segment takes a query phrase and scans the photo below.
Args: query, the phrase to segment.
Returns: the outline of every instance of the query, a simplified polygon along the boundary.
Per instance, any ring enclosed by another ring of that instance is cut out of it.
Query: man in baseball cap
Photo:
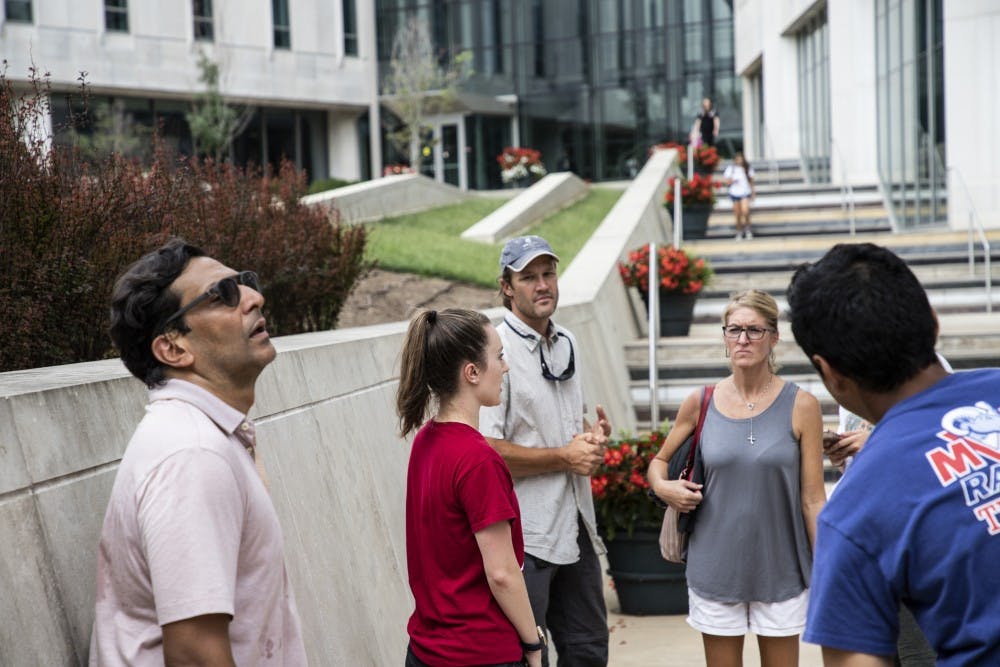
[[[611,428],[600,405],[596,407],[596,420],[592,427],[587,421],[581,378],[582,356],[572,333],[551,320],[558,303],[557,257],[547,240],[535,235],[509,239],[501,252],[499,287],[507,314],[497,329],[510,370],[504,377],[500,405],[481,409],[480,430],[508,463],[521,509],[525,551],[524,575],[535,618],[551,634],[561,664],[590,667],[608,664],[608,631],[598,556],[604,548],[597,536],[589,477],[601,462]],[[549,664],[543,651],[543,664]]]

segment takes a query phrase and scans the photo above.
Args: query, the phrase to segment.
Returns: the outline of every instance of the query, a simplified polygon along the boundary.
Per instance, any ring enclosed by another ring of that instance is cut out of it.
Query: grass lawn
[[[460,234],[470,226],[501,206],[505,201],[489,199],[471,199],[464,203],[371,223],[368,250],[370,258],[376,260],[380,268],[456,280],[491,287],[496,285],[499,257],[503,244],[485,244],[461,239]],[[523,232],[542,236],[547,239],[560,257],[562,266],[567,266],[621,195],[621,191],[592,187],[585,198]]]

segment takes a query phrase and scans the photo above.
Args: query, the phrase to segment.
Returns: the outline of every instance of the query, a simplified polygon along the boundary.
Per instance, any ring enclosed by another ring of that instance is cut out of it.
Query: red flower
[[[689,294],[697,294],[704,288],[713,273],[709,264],[702,258],[693,258],[682,249],[677,249],[672,246],[659,246],[657,255],[660,290],[673,291]],[[645,293],[648,289],[649,263],[648,258],[649,252],[648,245],[628,253],[628,261],[619,263],[619,272],[626,286],[636,286]]]

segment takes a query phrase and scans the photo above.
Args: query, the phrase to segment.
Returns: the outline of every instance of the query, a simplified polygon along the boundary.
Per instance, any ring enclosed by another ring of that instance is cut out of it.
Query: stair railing
[[[948,167],[946,171],[955,175],[955,180],[960,184],[968,205],[968,259],[970,276],[974,277],[975,269],[975,258],[974,233],[976,233],[983,248],[984,258],[985,279],[984,284],[986,295],[986,309],[987,313],[992,313],[992,286],[991,263],[991,247],[984,227],[976,211],[973,199],[961,173],[956,167]]]
[[[831,144],[838,159],[841,175],[840,194],[841,192],[841,208],[842,212],[847,212],[849,220],[850,236],[856,236],[855,199],[853,188],[848,177],[848,173],[846,167],[846,163],[837,143],[831,139]]]
[[[888,216],[891,230],[894,234],[899,233],[900,227],[895,207],[895,202],[893,201],[889,187],[883,178],[881,170],[877,171],[877,183],[884,207]]]
[[[767,165],[771,183],[776,187],[780,186],[780,167],[775,156],[775,152],[774,145],[766,125],[761,125],[762,137],[762,153],[767,154],[761,156]]]
[[[648,344],[649,366],[648,376],[649,380],[650,410],[650,420],[651,428],[656,428],[659,422],[658,377],[657,348],[659,337],[658,259],[657,254],[657,245],[654,241],[649,246],[648,299]],[[678,196],[675,203],[680,201]]]

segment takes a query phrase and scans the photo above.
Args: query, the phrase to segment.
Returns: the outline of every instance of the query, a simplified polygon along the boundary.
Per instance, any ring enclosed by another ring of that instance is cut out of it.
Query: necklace
[[[774,377],[772,373],[763,389],[758,395],[756,399],[752,402],[744,396],[737,386],[734,379],[734,386],[739,396],[744,402],[750,414],[749,423],[749,433],[747,440],[752,447],[756,441],[753,430],[753,413],[756,405],[761,399],[767,395]]]

